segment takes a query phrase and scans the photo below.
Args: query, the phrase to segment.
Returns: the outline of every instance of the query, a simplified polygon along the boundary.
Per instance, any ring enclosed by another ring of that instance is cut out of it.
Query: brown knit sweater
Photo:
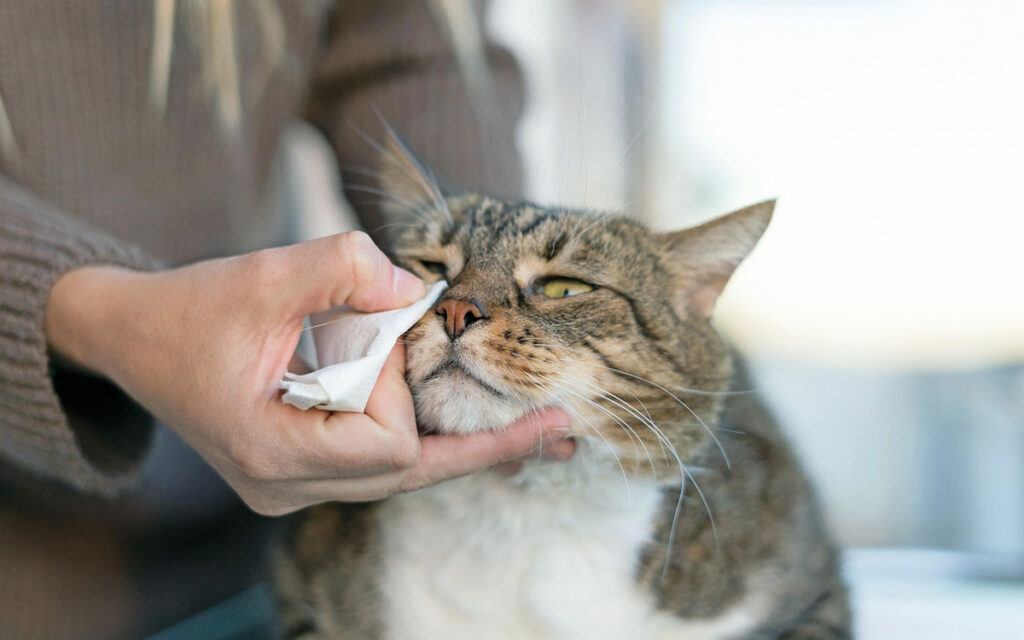
[[[14,139],[0,145],[0,496],[32,492],[34,479],[47,478],[89,492],[110,495],[131,483],[153,433],[148,416],[111,385],[65,371],[49,357],[42,326],[49,289],[62,274],[79,266],[104,263],[146,269],[246,251],[290,241],[288,222],[262,202],[264,181],[283,125],[303,114],[325,132],[336,151],[347,182],[368,183],[363,171],[375,167],[374,151],[355,131],[380,139],[379,112],[443,175],[464,186],[514,194],[520,179],[512,142],[512,128],[523,101],[515,63],[498,49],[489,50],[503,112],[483,130],[476,126],[461,79],[438,23],[424,1],[342,0],[333,8],[321,1],[281,2],[286,51],[265,80],[255,2],[234,2],[243,121],[240,135],[231,136],[219,125],[213,98],[202,86],[200,50],[186,20],[177,21],[165,109],[161,112],[150,101],[154,3],[134,0],[0,2],[0,99]],[[19,628],[8,615],[12,603],[0,602],[0,637],[66,637],[57,632],[35,635],[31,621]],[[377,225],[363,194],[352,198],[370,230]],[[11,554],[0,553],[0,583],[11,576]],[[0,522],[0,545],[10,542]],[[15,592],[0,587],[0,600]]]

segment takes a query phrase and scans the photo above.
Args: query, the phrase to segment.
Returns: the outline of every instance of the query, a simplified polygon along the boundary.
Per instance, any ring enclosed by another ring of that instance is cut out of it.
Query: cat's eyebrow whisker
[[[642,199],[635,199],[624,204],[617,208],[610,211],[611,214],[616,214],[621,212],[635,205],[643,203],[645,201]]]
[[[379,180],[382,174],[378,169],[372,169],[365,166],[347,163],[339,163],[339,168],[342,172],[355,174]]]
[[[424,212],[414,209],[385,197],[374,199],[352,200],[352,205],[362,205],[371,204],[379,208],[386,206],[394,207],[402,211],[411,218],[415,219],[415,222],[403,223],[410,228],[418,228],[427,232],[437,225],[436,221],[428,218]],[[383,225],[384,228],[392,225]],[[402,223],[391,223],[394,224],[404,224]]]
[[[431,220],[421,209],[419,204],[390,191],[367,185],[349,183],[345,188],[349,190],[376,195],[396,204],[402,205],[405,210],[414,215],[421,221],[428,224]]]
[[[444,213],[450,224],[454,225],[450,210],[433,175],[415,161],[413,156],[401,141],[397,134],[390,125],[378,114],[380,120],[386,131],[398,145],[406,151],[411,162],[415,163],[420,172],[410,171],[408,167],[388,149],[378,143],[361,129],[353,124],[349,123],[351,129],[393,166],[422,187],[426,195],[432,199],[439,212]]]
[[[636,143],[641,139],[644,132],[648,125],[653,119],[657,111],[657,103],[651,109],[628,143],[608,176],[607,180],[611,181],[616,175],[618,171],[623,165]]]
[[[421,225],[414,223],[405,223],[397,222],[395,223],[390,223],[381,225],[373,229],[373,233],[388,229],[400,228],[405,229],[416,229],[421,228]]]
[[[609,214],[601,212],[588,214],[590,216],[580,216],[578,224],[565,243],[563,251],[567,251],[572,247],[577,245],[584,235],[594,227],[611,217]],[[593,221],[580,231],[579,228],[585,218],[593,218]]]

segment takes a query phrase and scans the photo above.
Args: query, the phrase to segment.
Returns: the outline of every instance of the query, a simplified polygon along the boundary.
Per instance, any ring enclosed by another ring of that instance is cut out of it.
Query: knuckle
[[[367,234],[361,231],[351,231],[338,236],[339,254],[347,263],[353,283],[377,279],[381,264],[380,251]]]
[[[392,449],[390,459],[391,465],[396,469],[409,469],[419,463],[421,456],[421,446],[418,437],[414,435],[397,438],[395,445]]]
[[[240,441],[233,444],[229,451],[229,458],[241,474],[250,481],[263,482],[269,482],[281,479],[281,470],[278,465],[265,456],[260,454],[256,448],[247,441]]]
[[[249,254],[245,256],[243,267],[246,275],[254,285],[253,290],[257,295],[262,293],[269,294],[279,290],[285,279],[284,270],[274,251],[270,250],[261,250]]]
[[[432,485],[436,482],[429,473],[414,473],[403,477],[396,489],[396,493],[410,493]]]

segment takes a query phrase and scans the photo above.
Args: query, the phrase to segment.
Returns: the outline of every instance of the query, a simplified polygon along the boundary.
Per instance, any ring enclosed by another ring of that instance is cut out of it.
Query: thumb
[[[360,231],[351,231],[280,249],[286,255],[292,277],[288,279],[297,289],[298,299],[303,308],[298,311],[304,315],[326,310],[332,307],[347,304],[361,311],[371,312],[404,307],[426,295],[425,285],[418,277],[399,267],[394,266],[368,235]]]

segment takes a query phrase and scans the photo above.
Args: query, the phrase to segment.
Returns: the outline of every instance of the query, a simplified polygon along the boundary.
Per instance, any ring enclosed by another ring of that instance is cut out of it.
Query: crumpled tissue
[[[441,281],[430,286],[425,297],[404,308],[375,313],[362,313],[347,307],[342,307],[310,317],[318,364],[322,368],[307,374],[286,373],[279,386],[285,390],[282,401],[302,409],[316,408],[330,411],[363,412],[369,397],[390,352],[400,336],[419,320],[433,305],[447,287],[447,283]]]

